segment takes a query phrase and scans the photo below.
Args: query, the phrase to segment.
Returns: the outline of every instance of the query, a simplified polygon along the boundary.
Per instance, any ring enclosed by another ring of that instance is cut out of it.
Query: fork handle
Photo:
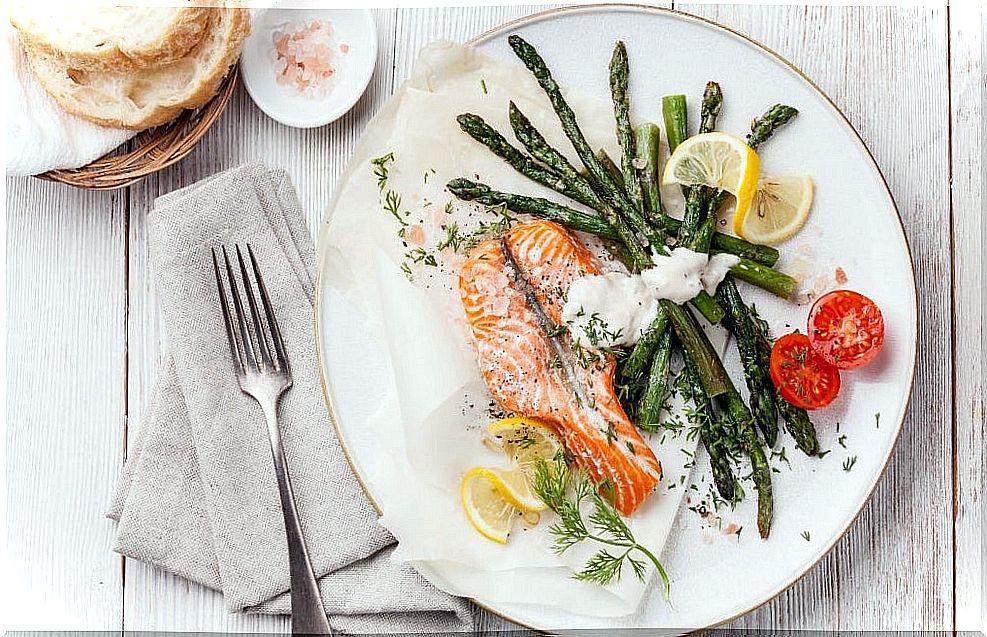
[[[277,399],[270,404],[261,404],[266,417],[286,530],[290,573],[291,619],[292,634],[312,634],[333,635],[325,612],[317,582],[305,543],[295,503],[277,419]]]

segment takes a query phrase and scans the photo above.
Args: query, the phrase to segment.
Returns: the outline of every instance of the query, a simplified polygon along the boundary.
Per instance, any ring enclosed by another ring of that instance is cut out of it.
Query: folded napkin
[[[436,589],[409,566],[389,559],[396,543],[366,499],[341,450],[323,402],[314,341],[314,249],[295,194],[285,173],[254,164],[237,168],[158,199],[148,221],[150,255],[170,347],[108,515],[119,522],[113,550],[223,592],[230,611],[290,613],[288,553],[281,509],[265,422],[258,403],[241,392],[233,372],[214,278],[210,247],[249,241],[257,255],[282,332],[293,371],[293,386],[282,398],[280,412],[285,452],[304,533],[332,625],[343,633],[451,632],[472,630],[469,603]]]
[[[66,112],[47,94],[34,76],[16,30],[4,19],[5,44],[2,48],[6,110],[5,125],[5,148],[6,174],[11,177],[37,174],[58,168],[70,169],[82,166],[102,156],[135,135],[136,131],[102,127]]]

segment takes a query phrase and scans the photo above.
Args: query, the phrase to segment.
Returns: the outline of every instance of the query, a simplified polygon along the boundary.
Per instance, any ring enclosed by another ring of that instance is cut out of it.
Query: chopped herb
[[[809,542],[811,537],[809,532],[804,530],[801,534],[801,536],[805,541]]]
[[[480,83],[483,94],[486,95],[488,94],[487,86],[485,80],[486,79],[481,78]]]
[[[383,192],[389,176],[389,166],[394,160],[394,155],[392,151],[387,154],[370,160],[370,162],[374,167],[373,173],[377,178],[379,191]]]
[[[459,233],[458,223],[454,222],[448,225],[443,224],[439,227],[446,231],[446,238],[436,245],[436,250],[441,251],[447,248],[452,248],[453,252],[458,252],[466,238]]]
[[[821,450],[817,453],[817,457],[821,459],[821,458],[825,457],[825,455],[829,454],[833,450]]]
[[[547,336],[551,338],[555,338],[560,336],[564,334],[568,331],[568,327],[565,325],[558,325],[553,328],[547,332]]]
[[[420,247],[405,253],[405,257],[415,263],[422,263],[429,266],[436,267],[438,264],[434,255],[428,252],[423,248]]]
[[[608,422],[604,433],[608,444],[611,446],[617,437],[617,434],[613,422]]]
[[[787,456],[786,448],[784,446],[778,451],[771,450],[770,454],[772,459],[777,459],[782,462],[785,462],[791,469],[791,465],[788,457]]]
[[[402,228],[406,227],[410,224],[401,215],[400,209],[402,202],[401,196],[396,192],[392,190],[388,190],[385,195],[384,206],[384,210],[393,216],[398,221]]]
[[[875,427],[879,429],[880,423],[880,421],[881,413],[879,412],[875,414]]]
[[[630,441],[626,441],[625,444],[629,452],[633,455],[638,455],[634,446]]]
[[[843,464],[843,470],[846,472],[850,472],[857,461],[857,456],[854,456],[847,459]]]
[[[841,434],[838,439],[837,441],[838,443],[841,447],[846,448],[846,446],[845,442],[847,438],[846,434]]]

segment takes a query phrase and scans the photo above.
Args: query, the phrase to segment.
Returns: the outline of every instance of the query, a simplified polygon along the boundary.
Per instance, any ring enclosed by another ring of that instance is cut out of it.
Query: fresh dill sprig
[[[384,204],[384,210],[393,216],[398,221],[402,228],[406,227],[409,225],[406,219],[402,218],[400,209],[402,202],[401,196],[396,192],[392,190],[388,190],[385,195]]]
[[[377,179],[379,191],[383,192],[386,186],[389,175],[389,166],[394,160],[394,152],[389,152],[388,154],[369,160],[374,167],[373,173]]]
[[[546,506],[558,515],[559,520],[548,529],[554,538],[553,550],[559,555],[580,542],[590,540],[605,546],[595,553],[573,577],[581,581],[594,582],[603,586],[620,579],[625,562],[640,581],[645,582],[647,561],[652,562],[662,580],[666,599],[670,596],[670,583],[666,572],[654,553],[636,541],[629,527],[614,507],[600,492],[607,491],[608,484],[594,485],[584,470],[571,472],[564,458],[558,456],[551,464],[543,459],[538,460],[535,468],[534,489]],[[586,521],[583,516],[582,508],[585,503],[593,508]]]
[[[811,538],[810,532],[806,531],[801,532],[801,536],[805,541],[809,542]]]
[[[448,225],[444,224],[439,227],[447,232],[447,237],[436,245],[436,250],[441,251],[447,248],[451,248],[455,252],[460,252],[461,247],[466,238],[460,234],[459,230],[458,223],[454,222]]]
[[[856,463],[857,461],[857,456],[853,456],[846,459],[842,465],[845,472],[850,472]]]

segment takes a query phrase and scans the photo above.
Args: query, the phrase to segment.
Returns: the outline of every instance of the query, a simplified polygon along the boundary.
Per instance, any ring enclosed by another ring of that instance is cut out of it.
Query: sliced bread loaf
[[[73,5],[66,3],[50,3],[37,0],[33,3],[19,2],[10,7],[10,20],[27,46],[52,56],[60,57],[75,68],[90,70],[124,70],[166,64],[184,56],[201,41],[206,32],[213,9],[202,7],[131,7],[97,6],[84,2]]]
[[[203,39],[187,55],[164,65],[126,71],[90,70],[67,64],[65,60],[28,45],[26,49],[33,71],[41,84],[64,109],[78,116],[106,126],[139,129],[160,125],[174,119],[183,109],[200,107],[215,95],[222,80],[238,57],[243,40],[250,32],[248,11],[244,9],[224,8],[212,12]]]

